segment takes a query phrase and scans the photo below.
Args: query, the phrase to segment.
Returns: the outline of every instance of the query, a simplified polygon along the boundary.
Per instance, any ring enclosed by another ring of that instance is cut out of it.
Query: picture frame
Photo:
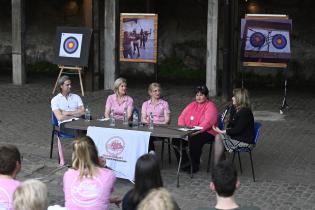
[[[157,63],[157,44],[158,16],[157,14],[135,13],[120,13],[120,33],[119,56],[119,60],[125,62],[134,62]]]

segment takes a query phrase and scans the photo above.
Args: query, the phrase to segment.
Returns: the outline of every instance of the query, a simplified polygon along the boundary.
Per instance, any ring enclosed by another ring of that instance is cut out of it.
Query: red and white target
[[[81,53],[82,39],[83,34],[71,33],[62,33],[61,36],[60,47],[59,52],[59,56],[64,57],[76,58],[80,58]]]

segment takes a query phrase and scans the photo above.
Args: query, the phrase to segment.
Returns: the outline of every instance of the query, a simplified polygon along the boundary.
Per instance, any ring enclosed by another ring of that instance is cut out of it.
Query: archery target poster
[[[252,19],[242,19],[241,24],[241,60],[244,62],[258,62],[281,63],[286,63],[290,60],[291,56],[291,40],[292,24],[292,20],[288,19],[275,19],[271,18]]]
[[[60,65],[77,66],[87,66],[88,62],[90,47],[90,43],[92,31],[90,28],[76,27],[57,27],[57,33],[56,37],[57,41],[55,52],[55,63]]]

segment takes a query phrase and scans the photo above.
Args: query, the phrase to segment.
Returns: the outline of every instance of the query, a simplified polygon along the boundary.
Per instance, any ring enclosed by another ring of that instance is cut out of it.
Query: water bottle
[[[135,111],[133,112],[133,116],[132,127],[134,128],[138,128],[139,126],[139,116],[137,111]]]
[[[114,115],[114,111],[113,109],[110,113],[110,124],[108,125],[112,126],[115,126],[115,119]]]
[[[124,125],[128,124],[128,120],[127,107],[124,108],[123,117],[123,123]]]
[[[149,122],[148,126],[149,124],[148,128],[150,129],[154,129],[154,121],[153,114],[154,113],[150,112],[149,117]]]
[[[88,106],[86,106],[85,113],[85,119],[86,121],[90,121],[91,117],[91,112]]]

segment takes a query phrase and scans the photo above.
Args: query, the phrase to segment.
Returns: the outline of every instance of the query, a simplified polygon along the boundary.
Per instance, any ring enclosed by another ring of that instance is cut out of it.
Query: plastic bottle
[[[128,124],[128,120],[127,107],[124,108],[123,117],[123,124],[126,124],[124,125]]]
[[[85,113],[85,119],[86,121],[90,121],[91,119],[91,112],[88,106],[86,106]]]
[[[110,113],[110,126],[115,126],[115,119],[114,115],[114,111],[113,109]]]
[[[153,114],[154,113],[150,112],[149,117],[149,122],[148,126],[149,124],[148,128],[150,129],[154,129],[154,121]]]
[[[139,126],[139,116],[137,111],[135,111],[133,112],[133,116],[132,127],[134,128],[138,128]]]

